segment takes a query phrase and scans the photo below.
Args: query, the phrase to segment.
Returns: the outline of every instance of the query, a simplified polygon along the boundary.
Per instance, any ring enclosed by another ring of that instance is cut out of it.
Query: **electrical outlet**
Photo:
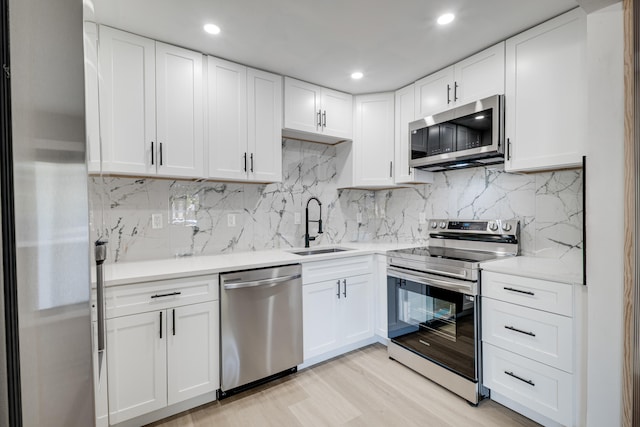
[[[361,212],[357,212],[356,216],[356,220],[358,224],[362,224],[363,220],[363,217]]]
[[[155,229],[162,229],[163,227],[163,221],[162,214],[160,213],[155,213],[157,214],[152,214],[152,228]]]
[[[426,213],[424,212],[420,212],[419,215],[419,224],[425,224],[426,222]]]
[[[301,213],[299,212],[294,212],[294,224],[297,225],[301,224]]]
[[[236,215],[234,214],[228,214],[227,219],[228,228],[229,227],[235,227],[236,225]]]

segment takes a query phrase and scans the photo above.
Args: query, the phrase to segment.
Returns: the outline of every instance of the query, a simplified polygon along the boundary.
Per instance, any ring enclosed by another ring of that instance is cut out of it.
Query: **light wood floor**
[[[213,427],[238,426],[340,426],[472,426],[476,427],[521,426],[537,426],[538,424],[488,399],[481,402],[478,407],[473,407],[461,398],[387,357],[386,347],[379,344],[374,344],[268,384],[227,399],[203,406],[150,425],[157,427],[209,426]]]

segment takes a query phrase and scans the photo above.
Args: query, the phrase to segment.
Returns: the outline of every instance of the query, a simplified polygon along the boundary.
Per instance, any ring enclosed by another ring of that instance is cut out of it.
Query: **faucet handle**
[[[318,229],[317,233],[320,234],[324,233],[323,232],[322,227],[322,220],[320,217],[318,220]]]

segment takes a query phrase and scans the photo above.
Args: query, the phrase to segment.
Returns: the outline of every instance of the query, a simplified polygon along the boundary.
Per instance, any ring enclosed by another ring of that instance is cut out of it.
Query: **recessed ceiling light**
[[[205,25],[204,26],[204,31],[205,31],[210,34],[219,34],[221,30],[217,25],[213,24],[207,24]]]
[[[442,15],[437,19],[438,24],[443,25],[449,24],[450,23],[454,20],[455,16],[454,14],[450,13],[446,13]]]
[[[361,72],[354,72],[351,74],[351,78],[354,79],[361,79],[363,77],[363,73]]]
[[[481,120],[485,118],[485,116],[483,115],[477,115],[479,116],[475,116],[476,121],[477,120]]]

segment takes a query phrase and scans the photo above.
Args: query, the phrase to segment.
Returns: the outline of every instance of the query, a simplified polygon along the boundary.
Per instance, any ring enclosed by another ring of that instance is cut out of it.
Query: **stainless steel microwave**
[[[481,100],[451,109],[447,111],[417,120],[409,124],[409,134],[411,147],[410,154],[410,166],[429,171],[439,171],[503,163],[505,147],[504,140],[504,95],[495,95]]]

